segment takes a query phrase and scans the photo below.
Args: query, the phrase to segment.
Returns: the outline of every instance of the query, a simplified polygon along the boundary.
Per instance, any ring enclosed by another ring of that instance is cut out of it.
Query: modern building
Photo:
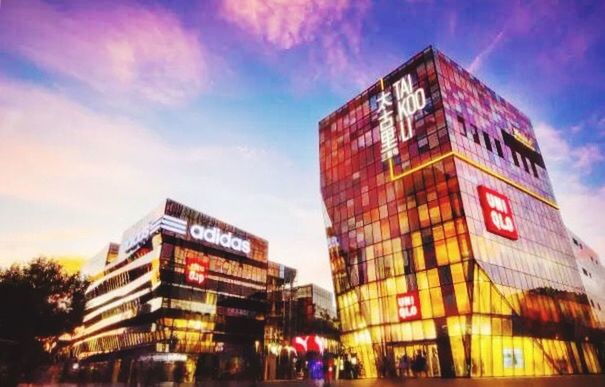
[[[216,378],[252,377],[259,374],[267,308],[268,243],[263,239],[171,200],[167,201],[124,233],[121,244],[111,244],[84,268],[92,281],[86,292],[87,301],[83,327],[76,335],[71,350],[81,367],[95,373],[91,380],[134,382],[143,383],[160,380],[186,380]]]
[[[308,335],[313,334],[338,340],[338,329],[336,323],[337,317],[333,299],[333,293],[315,284],[307,284],[298,286],[294,288],[291,295],[292,301],[292,315],[294,336]]]
[[[577,235],[568,229],[569,236],[580,274],[594,316],[601,328],[605,329],[605,268],[598,254]]]
[[[391,371],[405,353],[431,377],[529,376],[602,372],[604,338],[591,308],[530,120],[520,111],[442,53],[430,47],[417,54],[319,122],[321,192],[324,204],[330,260],[343,346],[361,362],[361,375],[371,377]]]

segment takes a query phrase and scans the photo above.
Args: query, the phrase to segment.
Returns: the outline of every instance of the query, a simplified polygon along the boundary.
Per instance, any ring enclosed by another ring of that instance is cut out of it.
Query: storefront
[[[88,379],[98,381],[145,382],[166,380],[187,381],[213,379],[259,378],[261,374],[265,314],[267,310],[267,241],[171,200],[167,200],[160,207],[125,232],[121,245],[111,245],[88,265],[95,268],[87,294],[86,314],[83,326],[75,337],[71,350],[82,371],[100,370]]]
[[[341,341],[346,350],[356,355],[367,378],[393,373],[403,356],[420,359],[419,375],[439,377],[526,376],[602,372],[599,353],[603,351],[603,333],[593,315],[529,118],[439,51],[430,46],[319,122],[321,189],[326,215],[328,245],[341,329]]]

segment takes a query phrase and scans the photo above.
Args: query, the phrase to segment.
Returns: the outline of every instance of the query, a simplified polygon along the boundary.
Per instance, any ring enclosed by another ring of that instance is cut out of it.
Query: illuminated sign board
[[[426,106],[426,97],[423,89],[421,88],[414,90],[411,75],[407,74],[393,85],[397,106],[397,114],[399,125],[400,142],[404,142],[413,137],[413,116]],[[377,99],[377,109],[379,124],[381,143],[381,150],[382,160],[385,161],[398,154],[397,142],[396,125],[394,116],[392,95],[391,91],[382,91]]]
[[[510,201],[507,197],[500,193],[484,186],[478,186],[479,198],[483,213],[486,229],[490,232],[512,240],[518,240],[518,233],[515,225]]]
[[[249,240],[244,240],[233,235],[233,232],[226,232],[217,227],[205,227],[197,224],[191,226],[189,230],[191,236],[195,239],[201,240],[237,251],[249,254],[251,250],[251,245]]]
[[[512,131],[513,137],[527,147],[535,151],[535,147],[533,139],[517,128],[513,128]]]
[[[205,281],[208,275],[209,265],[208,260],[196,257],[186,257],[185,274],[185,282],[192,285],[197,286],[201,286]]]
[[[299,354],[314,351],[322,354],[326,346],[326,339],[316,335],[309,335],[307,336],[297,336],[292,339],[292,345]]]
[[[417,320],[422,318],[421,314],[419,298],[418,291],[416,290],[397,295],[397,306],[399,321],[401,322],[406,321]]]
[[[203,241],[246,254],[251,253],[251,241],[236,236],[231,232],[227,232],[216,226],[212,227],[196,224],[191,225],[188,230],[187,221],[167,215],[164,215],[138,229],[127,237],[122,244],[125,253],[130,254],[147,242],[151,235],[161,229],[173,232],[178,235],[187,236],[187,228],[190,236],[194,239]]]

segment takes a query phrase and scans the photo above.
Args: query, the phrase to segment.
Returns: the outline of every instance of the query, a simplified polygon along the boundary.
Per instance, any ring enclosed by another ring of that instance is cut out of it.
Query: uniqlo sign
[[[207,277],[209,267],[208,260],[196,257],[186,257],[185,276],[185,283],[197,286],[201,286],[205,281]]]
[[[400,322],[421,319],[421,315],[420,304],[419,300],[418,291],[410,291],[405,293],[397,295],[397,307],[399,320]]]
[[[518,233],[514,221],[510,200],[504,195],[485,186],[478,186],[479,197],[483,212],[485,225],[488,231],[506,238],[513,240],[518,240]]]

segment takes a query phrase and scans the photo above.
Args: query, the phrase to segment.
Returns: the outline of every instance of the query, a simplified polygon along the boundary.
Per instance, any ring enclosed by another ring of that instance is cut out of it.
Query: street
[[[413,378],[402,381],[396,380],[378,379],[344,380],[333,381],[330,385],[334,387],[368,387],[391,386],[426,387],[519,387],[523,386],[542,387],[566,387],[571,386],[594,387],[605,386],[605,375],[578,375],[574,376],[563,376],[532,378],[495,378],[457,379]],[[266,386],[313,386],[322,387],[326,385],[322,381],[298,380],[292,381],[274,381],[254,383],[243,381],[205,381],[197,384],[179,383],[163,383],[156,385],[163,387],[180,386],[178,387],[201,386],[216,387],[220,386],[231,387]],[[126,386],[123,384],[89,384],[96,387],[107,386]],[[67,387],[84,386],[74,384],[60,384],[59,386]],[[51,386],[43,384],[37,384],[34,386]]]

